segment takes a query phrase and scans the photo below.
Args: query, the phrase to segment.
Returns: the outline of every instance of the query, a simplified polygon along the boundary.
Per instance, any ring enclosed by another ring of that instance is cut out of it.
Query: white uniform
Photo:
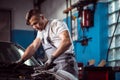
[[[39,37],[42,41],[43,47],[44,48],[48,58],[57,48],[60,44],[60,40],[59,35],[60,33],[66,30],[68,30],[68,28],[66,24],[62,21],[60,21],[56,19],[52,20],[50,20],[47,25],[45,29],[46,30],[40,31],[38,31],[37,36],[38,39]],[[57,58],[55,59],[54,63],[58,64],[53,68],[53,71],[57,72],[58,71],[63,70],[68,72],[72,74],[77,77],[78,75],[78,69],[75,59],[73,55],[74,55],[73,47],[73,43],[69,48],[68,50],[67,50]],[[50,40],[49,42],[48,38],[49,36]]]

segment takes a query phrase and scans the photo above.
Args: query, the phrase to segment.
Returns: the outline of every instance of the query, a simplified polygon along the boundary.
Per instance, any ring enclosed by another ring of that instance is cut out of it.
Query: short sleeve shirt
[[[37,38],[43,39],[43,37],[45,41],[44,42],[46,45],[48,43],[46,39],[49,34],[50,39],[53,43],[54,46],[58,47],[60,44],[59,45],[60,41],[59,34],[62,34],[60,33],[64,31],[69,29],[68,28],[65,22],[63,21],[57,20],[59,19],[55,19],[50,21],[49,21],[45,29],[46,30],[40,31],[38,31],[37,36]],[[73,45],[71,45],[71,47],[66,51],[69,52],[73,51]],[[70,31],[68,31],[68,32],[69,32]],[[69,34],[70,36],[70,33]],[[71,39],[71,41],[72,41],[72,40]]]

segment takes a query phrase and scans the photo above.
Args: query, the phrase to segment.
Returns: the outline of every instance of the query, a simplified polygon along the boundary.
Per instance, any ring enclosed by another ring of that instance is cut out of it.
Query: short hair
[[[26,15],[26,24],[29,25],[30,25],[30,22],[29,21],[33,15],[40,15],[40,10],[38,9],[32,9],[28,11]]]

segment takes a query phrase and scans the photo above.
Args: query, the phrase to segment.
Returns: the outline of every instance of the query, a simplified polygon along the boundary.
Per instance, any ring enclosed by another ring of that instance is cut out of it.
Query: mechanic
[[[45,61],[45,66],[48,67],[53,63],[57,64],[51,69],[49,69],[55,72],[60,71],[58,70],[63,70],[73,75],[74,75],[75,79],[73,80],[78,80],[78,71],[77,62],[76,62],[74,53],[73,49],[73,45],[68,28],[65,22],[62,21],[57,19],[50,20],[48,19],[42,14],[40,12],[38,9],[31,9],[26,15],[26,24],[32,26],[32,28],[38,31],[37,34],[37,35],[33,42],[28,46],[23,55],[19,61],[19,63],[23,63],[32,56],[33,56],[33,55],[37,50],[39,48],[40,44],[42,44],[46,54],[48,58],[46,62]]]

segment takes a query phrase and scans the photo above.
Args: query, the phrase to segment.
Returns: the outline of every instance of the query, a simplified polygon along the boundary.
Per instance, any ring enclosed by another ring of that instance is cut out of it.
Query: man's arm
[[[31,58],[31,57],[36,51],[40,45],[41,42],[39,38],[36,38],[27,48],[24,53],[22,57],[21,56],[21,60],[25,61],[30,58]]]
[[[57,57],[66,51],[70,46],[72,44],[70,38],[69,34],[67,30],[64,31],[59,34],[59,36],[61,40],[60,44],[57,49],[52,55],[52,56],[57,58]]]
[[[51,66],[53,65],[50,63],[54,63],[52,62],[63,53],[70,47],[71,43],[70,37],[68,31],[66,30],[62,32],[59,34],[59,36],[61,40],[61,41],[58,47],[54,53],[49,57],[45,64],[46,69],[49,69],[50,65]]]

